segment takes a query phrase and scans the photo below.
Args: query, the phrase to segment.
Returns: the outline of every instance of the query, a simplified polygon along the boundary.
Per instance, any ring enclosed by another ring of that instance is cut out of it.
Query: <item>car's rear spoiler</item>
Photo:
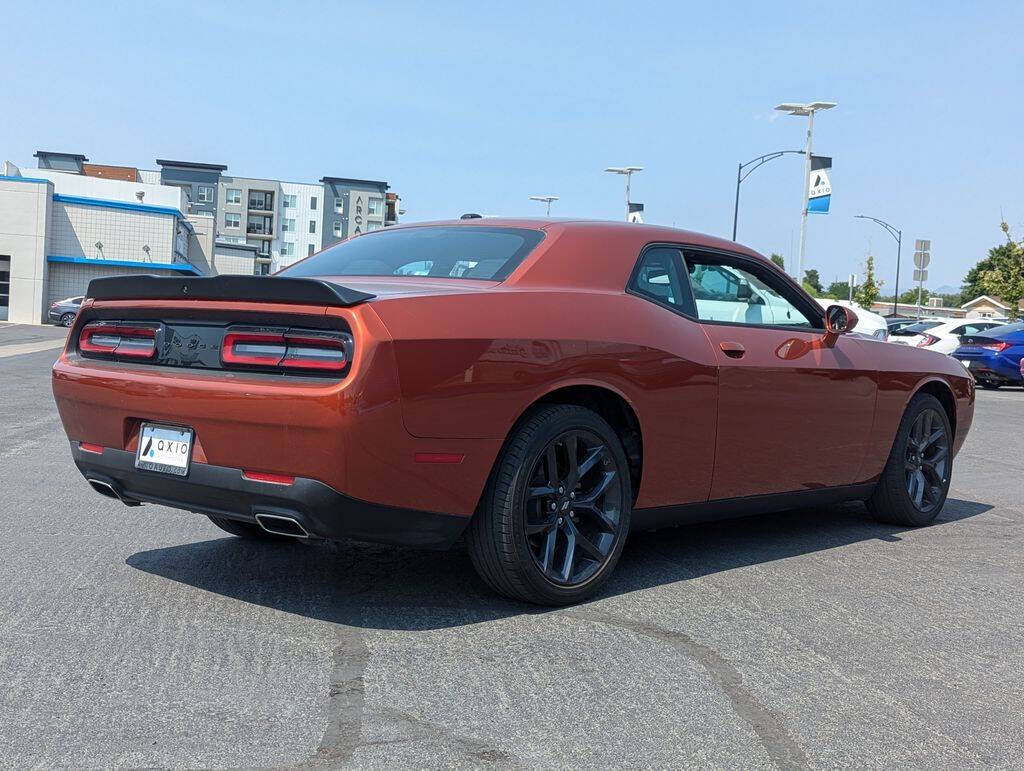
[[[371,299],[376,296],[323,280],[311,278],[269,277],[232,275],[205,277],[166,277],[145,274],[92,279],[88,286],[86,297],[98,300],[172,300],[191,299],[256,301],[327,305],[349,307]]]

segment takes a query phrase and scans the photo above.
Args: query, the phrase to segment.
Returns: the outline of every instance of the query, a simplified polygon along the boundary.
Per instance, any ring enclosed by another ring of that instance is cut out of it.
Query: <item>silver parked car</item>
[[[77,296],[53,302],[50,307],[48,313],[49,320],[53,323],[65,327],[69,327],[73,324],[85,296]]]

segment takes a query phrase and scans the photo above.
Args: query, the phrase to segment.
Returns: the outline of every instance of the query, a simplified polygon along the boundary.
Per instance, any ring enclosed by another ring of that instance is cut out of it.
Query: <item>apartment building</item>
[[[323,211],[323,245],[327,246],[349,237],[381,228],[393,222],[387,220],[386,194],[389,187],[387,182],[335,177],[325,177],[321,179],[327,204]]]

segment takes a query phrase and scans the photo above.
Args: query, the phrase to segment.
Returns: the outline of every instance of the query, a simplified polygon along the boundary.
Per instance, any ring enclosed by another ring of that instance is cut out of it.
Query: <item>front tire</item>
[[[520,423],[500,453],[480,505],[468,529],[468,549],[476,571],[492,589],[508,598],[557,607],[579,602],[597,590],[606,581],[618,561],[629,530],[632,493],[628,464],[619,438],[609,424],[593,411],[574,405],[552,405],[536,408]]]
[[[875,489],[866,503],[873,516],[880,521],[892,524],[917,527],[932,523],[943,507],[949,490],[952,466],[952,430],[945,410],[936,397],[926,394],[919,394],[912,399],[900,424],[888,461]]]

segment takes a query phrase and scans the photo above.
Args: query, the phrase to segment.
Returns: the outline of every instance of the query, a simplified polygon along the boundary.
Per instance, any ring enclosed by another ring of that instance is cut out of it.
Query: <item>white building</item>
[[[105,276],[150,273],[161,275],[201,275],[212,272],[189,217],[183,191],[163,185],[86,175],[73,167],[88,159],[68,154],[41,153],[40,167],[56,158],[51,166],[22,172],[15,164],[4,162],[0,179],[0,320],[41,324],[52,301],[84,294],[90,279]],[[56,160],[70,159],[72,168],[58,170]],[[5,296],[2,278],[6,272],[8,279]]]

